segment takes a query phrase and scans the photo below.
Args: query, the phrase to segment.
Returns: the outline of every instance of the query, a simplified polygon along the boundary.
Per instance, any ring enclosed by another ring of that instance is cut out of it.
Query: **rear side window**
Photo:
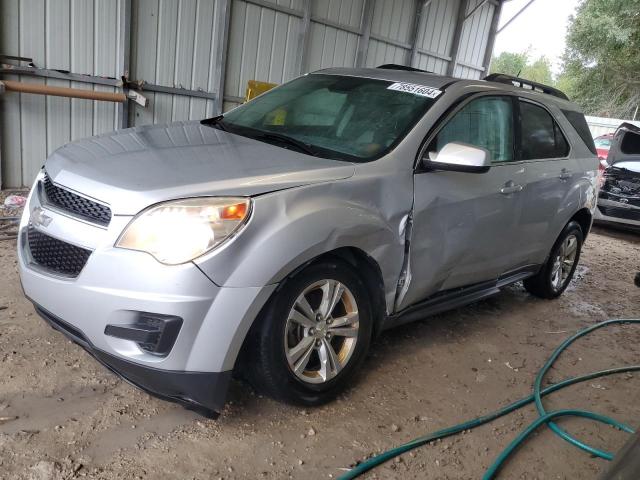
[[[597,154],[596,146],[585,118],[583,114],[579,112],[566,110],[561,110],[567,119],[571,124],[588,148],[593,154]]]
[[[489,151],[492,162],[513,161],[513,123],[512,102],[509,97],[482,97],[470,102],[454,115],[438,133],[429,147],[429,151],[439,151],[449,142],[460,142],[484,148]]]
[[[566,156],[569,151],[568,143],[557,124],[548,111],[541,107],[525,101],[520,101],[521,131],[521,159],[525,160],[555,158],[560,158]]]

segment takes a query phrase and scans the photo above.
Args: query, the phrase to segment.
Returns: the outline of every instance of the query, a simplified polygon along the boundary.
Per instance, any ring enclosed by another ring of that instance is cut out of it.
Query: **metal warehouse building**
[[[5,188],[29,185],[49,153],[69,141],[129,126],[202,118],[233,107],[243,100],[248,79],[281,83],[309,71],[332,66],[376,66],[386,63],[397,63],[463,78],[480,78],[488,66],[501,7],[500,0],[4,0],[0,1],[0,54],[32,60],[1,59],[0,79],[122,93],[123,81],[134,82],[149,101],[145,108],[132,102],[116,103],[11,92],[0,94],[1,187]]]

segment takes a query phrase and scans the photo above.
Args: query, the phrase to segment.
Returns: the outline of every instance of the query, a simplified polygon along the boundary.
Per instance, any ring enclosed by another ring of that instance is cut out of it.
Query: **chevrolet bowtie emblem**
[[[52,218],[46,215],[43,209],[37,206],[31,213],[30,222],[35,226],[39,226],[46,227],[52,222]]]

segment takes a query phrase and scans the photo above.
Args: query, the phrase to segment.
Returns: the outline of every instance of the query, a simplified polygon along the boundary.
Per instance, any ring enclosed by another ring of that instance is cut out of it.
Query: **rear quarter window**
[[[585,118],[583,114],[576,111],[562,110],[562,112],[581,138],[586,146],[593,154],[597,154],[596,147],[592,136]]]

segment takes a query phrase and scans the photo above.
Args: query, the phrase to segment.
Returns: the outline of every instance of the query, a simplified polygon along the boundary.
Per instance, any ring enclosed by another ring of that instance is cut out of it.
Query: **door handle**
[[[571,178],[572,174],[571,173],[568,169],[564,168],[563,167],[560,174],[558,177],[562,180],[566,180],[570,178]]]
[[[510,194],[519,192],[523,190],[523,186],[519,184],[514,184],[514,182],[510,180],[510,181],[506,182],[504,186],[500,189],[500,193],[504,195],[508,195]]]

